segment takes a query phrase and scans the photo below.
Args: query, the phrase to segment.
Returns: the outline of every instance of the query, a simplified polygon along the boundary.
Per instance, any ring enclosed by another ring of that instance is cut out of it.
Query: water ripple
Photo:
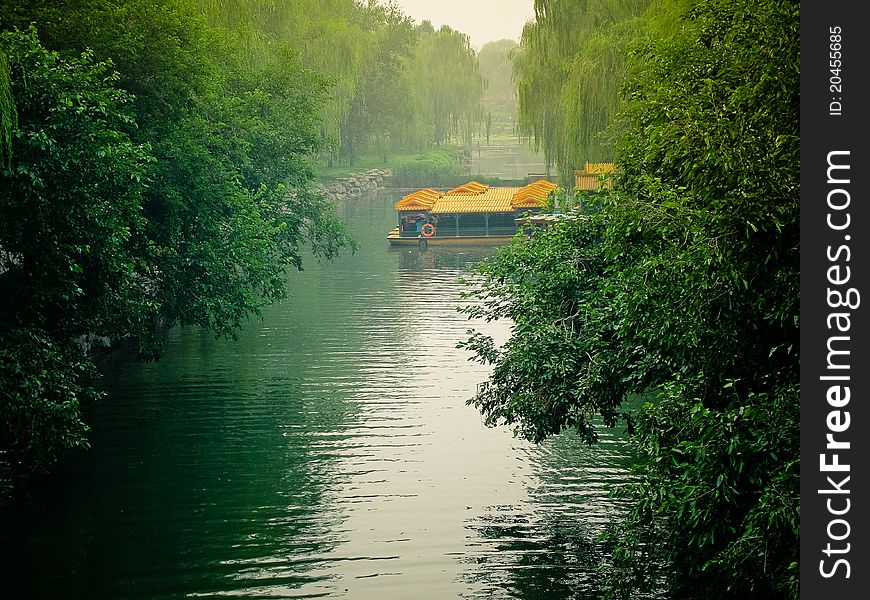
[[[607,431],[592,449],[568,434],[535,446],[513,438],[508,430],[484,428],[480,415],[465,403],[488,372],[456,347],[470,325],[458,311],[460,279],[469,275],[469,265],[493,250],[460,248],[386,249],[383,236],[392,220],[391,197],[373,197],[366,208],[348,206],[346,215],[363,244],[358,254],[327,265],[317,263],[290,278],[292,299],[265,311],[263,320],[249,323],[236,342],[215,339],[207,331],[173,331],[162,363],[140,364],[117,356],[108,358],[106,382],[111,396],[92,410],[93,450],[71,462],[59,478],[4,520],[0,544],[25,550],[5,561],[7,570],[40,582],[32,595],[102,598],[378,598],[593,598],[600,590],[598,567],[607,552],[597,538],[622,507],[608,496],[614,485],[624,480],[629,457],[621,436]],[[508,338],[508,323],[478,325],[499,340]]]

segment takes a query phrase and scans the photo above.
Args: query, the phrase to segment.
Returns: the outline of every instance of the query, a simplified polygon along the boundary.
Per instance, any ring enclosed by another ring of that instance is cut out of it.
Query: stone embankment
[[[320,186],[320,190],[329,200],[336,201],[354,198],[365,194],[385,186],[392,174],[391,169],[371,169],[367,171],[340,178],[333,182],[327,186]]]

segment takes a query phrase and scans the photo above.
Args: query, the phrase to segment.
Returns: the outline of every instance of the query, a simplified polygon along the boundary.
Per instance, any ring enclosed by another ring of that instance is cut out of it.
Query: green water
[[[457,311],[460,278],[469,274],[469,265],[493,251],[485,248],[389,249],[384,237],[394,222],[394,194],[382,193],[344,205],[340,211],[361,243],[360,251],[331,263],[308,262],[305,272],[290,276],[291,298],[247,325],[236,342],[215,339],[209,333],[193,329],[172,332],[162,362],[144,365],[119,352],[103,360],[108,397],[89,411],[92,449],[67,459],[53,476],[0,515],[3,587],[0,596],[10,598],[348,598],[353,599],[434,598],[596,598],[601,590],[597,569],[605,550],[595,538],[618,511],[607,492],[625,477],[626,449],[620,438],[607,435],[591,450],[569,435],[536,446],[514,439],[507,430],[484,428],[476,411],[465,404],[487,372],[454,347],[470,325]],[[478,324],[503,341],[509,333],[507,324]]]

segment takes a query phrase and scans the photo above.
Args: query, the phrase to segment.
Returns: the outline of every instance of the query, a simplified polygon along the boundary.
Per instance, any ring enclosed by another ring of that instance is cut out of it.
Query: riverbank
[[[392,176],[392,170],[375,168],[363,172],[351,174],[347,176],[338,178],[331,183],[318,185],[316,189],[332,202],[354,198],[384,187]]]
[[[353,171],[338,167],[325,168],[320,174],[317,189],[332,201],[338,201],[352,199],[385,187],[412,190],[428,187],[448,189],[470,180],[474,180],[493,185],[524,185],[533,179],[546,178],[554,182],[559,177],[552,169],[548,175],[545,160],[521,141],[514,138],[494,138],[489,145],[477,144],[472,150],[441,148],[422,153],[394,156],[388,166],[365,167],[376,159],[367,157],[358,161],[361,170]]]
[[[522,596],[526,589],[543,589],[554,598],[569,598],[576,588],[600,595],[599,565],[608,548],[595,540],[622,509],[606,500],[611,488],[624,482],[631,459],[620,431],[605,431],[604,443],[592,448],[569,434],[539,447],[513,437],[508,430],[485,428],[475,408],[465,405],[489,370],[455,348],[470,326],[465,314],[458,312],[463,277],[471,277],[473,264],[494,254],[494,248],[431,246],[427,252],[390,250],[384,239],[384,224],[393,221],[396,195],[391,188],[342,203],[338,209],[360,246],[355,255],[343,254],[332,262],[309,262],[304,271],[288,273],[292,298],[263,308],[262,318],[247,321],[233,341],[195,327],[173,329],[164,341],[164,358],[158,363],[141,362],[124,350],[99,356],[106,399],[87,407],[92,449],[64,462],[25,499],[0,512],[0,547],[9,548],[0,575],[32,586],[22,597],[118,598],[320,596],[332,600],[424,597],[484,600]],[[507,339],[510,323],[493,321],[479,326],[498,339]]]

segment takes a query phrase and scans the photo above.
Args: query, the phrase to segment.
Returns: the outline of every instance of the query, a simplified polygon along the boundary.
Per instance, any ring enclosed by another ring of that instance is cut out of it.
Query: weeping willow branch
[[[8,62],[5,53],[0,48],[0,159],[5,159],[7,167],[11,167],[12,143],[12,133],[17,125],[16,113],[14,101],[11,88],[11,76]]]
[[[535,0],[536,21],[528,24],[522,34],[521,44],[514,61],[514,78],[517,83],[519,108],[518,125],[521,134],[533,139],[537,148],[543,151],[549,164],[556,165],[566,183],[570,182],[574,168],[586,161],[607,161],[613,159],[613,143],[604,134],[618,111],[620,86],[625,76],[624,60],[633,44],[643,37],[647,26],[643,18],[651,0]]]

